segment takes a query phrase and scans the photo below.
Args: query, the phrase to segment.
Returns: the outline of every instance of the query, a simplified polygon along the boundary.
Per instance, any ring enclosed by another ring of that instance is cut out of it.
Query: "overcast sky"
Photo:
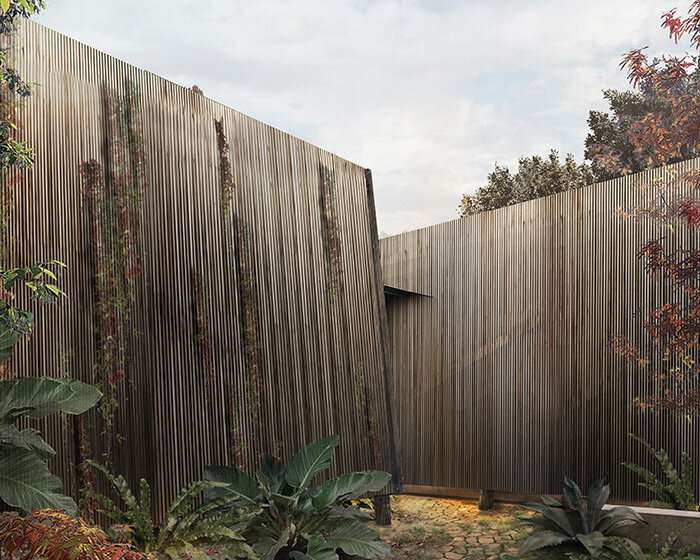
[[[661,13],[678,5],[684,11],[690,1],[669,0],[491,1],[235,0],[47,0],[48,9],[35,19],[39,22],[105,52],[188,87],[196,83],[211,98],[373,170],[380,232],[394,234],[454,218],[461,194],[483,185],[495,162],[515,167],[520,155],[547,154],[551,148],[582,158],[589,109],[604,108],[601,89],[628,87],[618,66],[622,52],[650,44],[650,53],[668,53],[671,44],[659,26]]]

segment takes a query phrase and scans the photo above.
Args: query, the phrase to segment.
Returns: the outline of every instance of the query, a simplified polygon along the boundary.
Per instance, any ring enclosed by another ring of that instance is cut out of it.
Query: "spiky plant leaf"
[[[604,485],[604,479],[602,479],[597,480],[589,490],[586,500],[586,508],[587,512],[586,522],[586,526],[589,531],[595,530],[595,526],[600,516],[603,507],[607,501],[610,495],[610,485]]]
[[[576,540],[582,544],[593,558],[597,558],[601,555],[604,543],[604,534],[598,531],[587,534],[582,534],[580,533],[576,535]]]
[[[556,499],[546,495],[542,495],[541,498],[542,502],[546,505],[554,507],[562,507],[562,505],[560,501]]]
[[[566,504],[569,508],[579,511],[583,508],[583,499],[581,491],[577,484],[565,475],[563,486],[563,497]]]
[[[637,512],[630,508],[625,506],[618,506],[606,511],[598,520],[594,528],[594,530],[606,533],[623,526],[640,523],[646,523],[642,517]]]
[[[519,504],[526,509],[530,509],[539,513],[547,520],[551,522],[557,529],[571,537],[575,534],[570,521],[565,511],[560,507],[554,507],[536,503]]]
[[[303,490],[307,488],[313,478],[322,471],[330,467],[330,463],[333,452],[339,443],[339,436],[331,436],[309,445],[300,450],[291,460],[287,468],[285,475],[286,481],[293,487],[299,490]]]
[[[527,538],[518,551],[517,557],[521,557],[533,551],[548,547],[556,546],[571,540],[570,536],[554,531],[539,531]]]

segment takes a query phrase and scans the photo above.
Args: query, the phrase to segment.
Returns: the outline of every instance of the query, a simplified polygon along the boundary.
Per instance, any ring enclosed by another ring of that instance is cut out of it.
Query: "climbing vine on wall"
[[[78,445],[79,451],[79,463],[78,467],[79,485],[81,489],[88,490],[94,490],[96,478],[95,472],[87,461],[92,457],[92,451],[90,441],[90,431],[84,414],[77,418]],[[94,523],[94,513],[98,507],[97,501],[81,492],[78,504],[81,517],[89,523]]]
[[[381,450],[381,440],[380,440],[374,393],[367,383],[361,367],[359,372],[355,377],[355,396],[356,404],[361,416],[366,423],[372,457],[374,461],[374,468],[381,468],[383,461]]]
[[[236,215],[231,208],[235,185],[233,179],[230,160],[230,148],[224,129],[223,119],[215,121],[219,159],[220,203],[226,230],[233,229],[234,239],[234,251],[238,267],[239,288],[241,311],[242,336],[247,369],[246,382],[246,399],[249,411],[255,423],[260,424],[260,406],[263,387],[263,359],[259,317],[259,310],[257,290],[257,281],[251,245],[250,227],[245,220]]]
[[[144,192],[148,185],[145,173],[146,166],[145,145],[141,128],[140,101],[138,91],[133,83],[127,81],[123,96],[108,87],[105,93],[105,105],[107,116],[108,171],[106,178],[101,165],[94,159],[80,165],[83,201],[89,216],[90,245],[94,271],[95,316],[98,346],[94,371],[97,385],[104,395],[99,407],[107,440],[107,462],[111,461],[111,445],[115,412],[118,403],[117,386],[127,378],[127,344],[130,336],[127,327],[135,300],[135,281],[142,273],[142,257],[139,239]]]
[[[219,155],[220,194],[220,205],[225,219],[228,218],[231,212],[231,206],[235,185],[233,180],[232,169],[230,161],[230,148],[224,131],[223,120],[223,116],[219,121],[215,120],[215,127],[217,138],[217,144]]]
[[[191,276],[193,287],[195,303],[196,337],[204,367],[207,386],[215,377],[215,372],[213,364],[213,346],[211,338],[211,330],[209,312],[209,302],[207,286],[205,280],[204,275],[194,270],[191,270]]]
[[[239,282],[242,304],[244,349],[248,368],[246,387],[250,411],[254,420],[259,420],[261,394],[263,390],[262,370],[263,360],[257,296],[257,281],[254,268],[250,243],[250,234],[248,225],[242,221],[236,220],[236,226],[239,272]]]
[[[341,232],[337,207],[337,199],[335,175],[334,171],[323,165],[320,165],[321,191],[321,213],[326,264],[326,285],[329,292],[334,297],[342,293],[343,287],[342,247]]]
[[[231,444],[230,453],[234,465],[241,469],[247,464],[247,457],[248,445],[244,437],[240,409],[238,402],[238,395],[229,382],[226,383],[227,401],[227,408],[229,419]]]

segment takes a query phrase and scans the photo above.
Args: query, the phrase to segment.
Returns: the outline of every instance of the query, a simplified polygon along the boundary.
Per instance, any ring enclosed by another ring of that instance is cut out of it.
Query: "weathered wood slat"
[[[640,321],[632,315],[641,306],[650,310],[662,300],[661,282],[650,280],[635,255],[643,242],[664,235],[677,246],[698,245],[698,235],[685,227],[670,231],[649,220],[628,220],[617,212],[645,203],[652,191],[635,185],[650,185],[655,179],[700,166],[700,159],[464,218],[380,240],[383,280],[389,286],[430,296],[388,297],[387,309],[392,341],[398,425],[406,485],[487,490],[525,494],[558,492],[564,473],[586,486],[598,477],[608,475],[615,497],[631,500],[650,499],[650,495],[638,487],[639,478],[620,465],[624,460],[651,466],[648,455],[626,435],[631,431],[666,449],[678,464],[682,451],[690,452],[696,466],[700,464],[699,425],[675,414],[644,412],[631,404],[634,397],[648,396],[655,386],[642,375],[634,372],[608,346],[611,335],[639,332]]]
[[[375,467],[367,422],[361,413],[355,388],[361,374],[374,397],[382,468],[398,472],[385,394],[388,373],[381,352],[378,300],[372,243],[376,228],[365,184],[365,169],[168,81],[124,63],[32,22],[22,27],[13,62],[25,80],[41,84],[20,112],[23,138],[38,152],[37,164],[17,190],[10,223],[15,242],[11,262],[26,263],[39,259],[60,258],[69,266],[59,282],[70,298],[51,308],[20,300],[37,314],[37,332],[20,344],[12,367],[21,375],[70,375],[91,383],[100,341],[95,322],[94,265],[91,254],[90,220],[81,196],[80,164],[93,158],[103,164],[110,188],[105,88],[121,91],[129,83],[138,89],[146,156],[146,179],[139,237],[143,271],[134,281],[135,301],[125,328],[127,381],[119,383],[112,441],[114,469],[135,485],[142,476],[153,485],[154,507],[158,515],[184,484],[201,477],[204,464],[231,464],[234,446],[244,467],[252,471],[260,451],[275,452],[287,461],[301,446],[333,433],[342,436],[331,474]],[[321,200],[320,165],[334,171],[344,291],[336,297],[329,293]],[[75,496],[79,482],[75,469],[81,457],[72,427],[52,418],[41,426],[59,453],[51,465]],[[247,304],[254,306],[263,389],[257,418],[250,410],[244,316]],[[230,218],[224,218],[220,203],[219,154],[213,119],[222,119],[229,145],[234,188]],[[197,332],[195,272],[204,280],[214,376],[208,383]],[[93,457],[100,459],[107,448],[98,411],[88,413]],[[251,266],[255,302],[243,301],[242,269]]]

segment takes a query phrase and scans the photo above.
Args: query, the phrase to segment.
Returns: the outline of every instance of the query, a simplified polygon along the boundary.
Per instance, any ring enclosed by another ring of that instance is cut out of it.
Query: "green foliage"
[[[631,462],[624,462],[623,465],[642,477],[644,481],[639,484],[650,490],[659,497],[659,501],[649,503],[653,507],[664,507],[672,509],[695,511],[696,507],[693,485],[692,464],[691,460],[687,453],[682,453],[682,464],[680,473],[676,470],[664,449],[655,450],[646,439],[634,434],[629,434],[631,438],[643,445],[650,455],[655,459],[668,482],[666,485],[649,470]]]
[[[628,539],[617,538],[613,539],[608,534],[614,530],[625,525],[645,522],[633,509],[626,507],[616,507],[603,512],[603,508],[610,494],[610,485],[605,485],[603,479],[596,481],[585,498],[576,484],[565,476],[563,487],[563,503],[547,496],[542,496],[542,503],[526,503],[521,506],[537,512],[540,516],[525,518],[522,522],[534,525],[538,530],[525,541],[517,553],[519,557],[536,550],[568,544],[574,544],[583,548],[588,557],[599,558],[607,551],[615,552],[615,548],[623,545],[641,556],[641,550],[637,544]]]
[[[635,124],[650,114],[662,115],[666,118],[671,118],[671,108],[668,102],[651,91],[628,91],[606,90],[602,94],[609,104],[609,111],[605,112],[593,110],[589,112],[588,123],[590,130],[585,142],[585,158],[591,162],[591,168],[596,181],[605,181],[622,175],[622,169],[632,173],[636,173],[654,166],[636,148],[630,136]],[[602,148],[613,151],[619,158],[619,168],[615,169],[602,164],[597,157]],[[683,157],[670,160],[668,163],[673,163],[699,155],[688,146],[682,148]],[[688,85],[697,88],[695,84]]]
[[[121,509],[110,498],[92,489],[82,489],[81,492],[98,503],[100,507],[98,511],[117,523],[107,531],[114,540],[129,542],[135,549],[146,553],[155,552],[169,559],[177,559],[186,556],[195,559],[222,558],[254,558],[253,550],[245,543],[240,533],[251,516],[245,508],[236,508],[230,495],[221,495],[198,506],[194,505],[201,492],[224,488],[225,484],[207,481],[193,482],[184,487],[170,505],[159,526],[153,522],[151,507],[151,488],[145,479],[140,480],[140,499],[136,498],[122,475],[114,476],[106,467],[92,460],[86,460],[88,464],[103,473],[118,495],[125,508]]]
[[[319,487],[310,487],[313,478],[329,467],[333,451],[340,441],[336,435],[306,446],[295,455],[286,467],[278,460],[268,455],[263,455],[261,468],[254,479],[236,468],[220,466],[205,467],[205,479],[225,483],[224,487],[213,488],[206,493],[208,498],[214,500],[229,496],[237,506],[255,506],[259,512],[248,525],[244,534],[262,560],[335,560],[349,556],[358,559],[371,559],[392,555],[390,546],[380,540],[376,533],[366,526],[367,515],[355,506],[343,506],[344,502],[356,499],[368,492],[381,490],[389,482],[390,474],[379,471],[370,471],[350,473],[328,481]]]
[[[16,268],[7,270],[0,270],[0,284],[3,290],[7,295],[7,299],[0,301],[0,362],[9,359],[14,345],[18,339],[18,335],[28,334],[32,330],[34,323],[32,314],[15,306],[11,303],[16,296],[11,292],[19,283],[32,292],[32,297],[44,303],[52,303],[66,294],[50,281],[58,279],[50,267],[56,266],[66,268],[64,263],[54,260],[44,262],[38,262],[32,266]]]
[[[64,510],[70,515],[76,515],[77,507],[72,499],[63,495],[61,481],[47,470],[46,460],[55,455],[55,451],[42,439],[40,433],[33,429],[18,430],[14,423],[21,416],[37,419],[59,412],[77,415],[89,409],[99,401],[101,394],[96,388],[75,380],[43,378],[20,378],[0,381],[0,498],[9,505],[27,512],[40,509],[53,509]]]
[[[558,152],[552,149],[548,158],[544,159],[538,156],[520,158],[517,174],[513,175],[507,167],[496,165],[494,171],[488,175],[488,185],[479,189],[474,195],[464,195],[458,209],[461,217],[470,215],[582,187],[592,183],[594,178],[589,167],[585,164],[577,164],[571,154],[567,154],[564,163],[560,162]]]

